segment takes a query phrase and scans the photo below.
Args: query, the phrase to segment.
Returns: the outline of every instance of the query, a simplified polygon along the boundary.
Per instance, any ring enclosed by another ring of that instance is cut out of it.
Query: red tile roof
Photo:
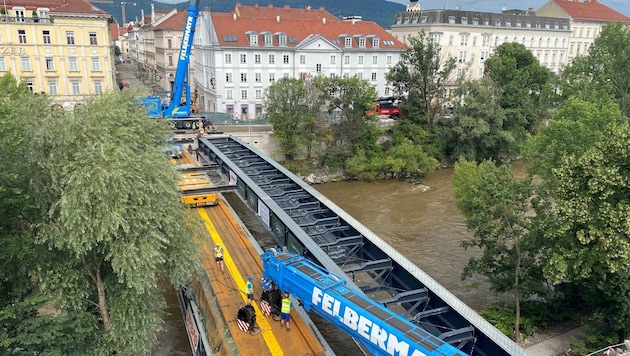
[[[89,1],[79,0],[7,0],[2,2],[2,6],[10,9],[14,6],[18,6],[26,8],[27,11],[34,10],[41,7],[50,9],[50,14],[59,13],[90,14],[99,14],[104,15],[108,13],[88,2]]]
[[[110,25],[110,29],[112,40],[115,41],[119,39],[119,36],[120,30],[117,23],[113,23],[111,24]]]
[[[187,16],[187,10],[179,11],[175,14],[166,19],[161,23],[159,25],[155,26],[155,30],[183,30],[184,26]]]
[[[601,4],[599,0],[586,0],[586,2],[578,2],[578,0],[570,1],[572,0],[554,0],[560,7],[568,13],[571,18],[581,20],[610,21],[630,22],[630,17],[620,13],[610,8],[605,5]]]
[[[298,43],[291,43],[287,40],[287,47],[295,47],[302,41],[310,35],[320,35],[329,40],[339,40],[341,35],[347,35],[351,36],[358,35],[366,36],[374,35],[378,37],[380,41],[379,48],[388,49],[403,49],[405,45],[376,23],[369,21],[358,21],[354,22],[341,20],[322,8],[316,10],[289,8],[285,6],[281,8],[271,7],[244,6],[237,4],[235,10],[230,13],[223,13],[211,12],[212,19],[220,44],[226,46],[243,46],[250,47],[247,34],[248,31],[253,31],[259,34],[266,32],[273,34],[280,32],[286,34],[287,39],[295,38]],[[223,36],[236,36],[236,41],[225,41]],[[263,39],[258,39],[259,46],[264,47]],[[371,48],[371,42],[366,40],[366,48]],[[358,48],[358,42],[353,40],[353,47]],[[391,41],[392,45],[386,45],[384,41]],[[274,38],[274,46],[277,46],[276,38]]]

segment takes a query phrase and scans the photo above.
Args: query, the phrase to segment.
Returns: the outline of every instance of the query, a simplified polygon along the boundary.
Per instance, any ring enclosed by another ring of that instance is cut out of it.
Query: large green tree
[[[584,100],[604,104],[613,101],[618,104],[623,115],[627,115],[630,98],[630,54],[627,50],[630,46],[630,29],[622,23],[608,23],[602,30],[589,49],[588,54],[576,57],[571,64],[565,68],[562,74],[559,87],[562,94],[567,97],[576,96]]]
[[[571,282],[579,286],[582,292],[598,308],[594,311],[624,338],[630,331],[630,295],[628,291],[630,280],[630,149],[627,142],[630,135],[630,124],[625,123],[610,126],[602,139],[580,154],[565,157],[560,166],[553,170],[558,183],[553,207],[547,212],[550,216],[546,228],[547,245],[551,248],[545,270],[546,275],[554,282]]]
[[[541,65],[531,52],[522,44],[512,42],[499,45],[485,63],[485,73],[495,83],[501,94],[500,105],[504,109],[507,120],[505,124],[506,130],[510,131],[519,145],[524,144],[529,134],[535,133],[542,121],[548,118],[552,95],[551,86],[552,73],[548,69]]]
[[[134,104],[138,91],[125,90],[89,99],[85,106],[46,117],[31,118],[37,122],[29,136],[29,148],[25,155],[29,167],[29,192],[38,213],[34,226],[35,241],[51,251],[54,257],[44,263],[37,276],[40,290],[53,298],[53,308],[61,311],[88,312],[95,315],[94,333],[99,336],[92,346],[96,353],[147,354],[156,342],[156,334],[160,327],[160,315],[165,303],[157,284],[158,280],[165,277],[175,286],[183,285],[196,266],[197,258],[193,243],[194,221],[180,203],[177,187],[177,172],[161,152],[170,131],[165,121],[146,119],[142,107]]]
[[[310,156],[312,143],[315,138],[315,125],[316,114],[320,109],[321,105],[318,100],[321,96],[317,91],[317,87],[312,79],[302,80],[291,78],[282,78],[267,89],[265,97],[265,105],[269,122],[274,126],[274,136],[278,138],[281,152],[290,160],[301,158],[302,153],[307,153],[307,157]]]
[[[493,82],[487,77],[477,81],[462,82],[457,91],[459,96],[463,98],[464,102],[455,104],[451,126],[451,136],[452,156],[456,158],[463,157],[468,160],[481,161],[487,159],[498,161],[502,159],[510,159],[518,152],[513,133],[506,128],[508,119],[500,105],[500,93]]]
[[[538,232],[532,216],[528,213],[532,208],[533,185],[530,177],[520,180],[514,177],[508,165],[497,167],[493,162],[485,161],[480,164],[461,160],[456,164],[453,182],[454,195],[459,199],[458,207],[466,219],[468,229],[474,232],[474,238],[463,243],[464,248],[479,248],[482,255],[470,259],[462,275],[465,279],[479,273],[487,278],[492,290],[497,293],[509,293],[514,297],[515,309],[514,336],[517,341],[521,341],[520,328],[520,303],[532,295],[544,293],[541,268],[539,261],[540,241]]]

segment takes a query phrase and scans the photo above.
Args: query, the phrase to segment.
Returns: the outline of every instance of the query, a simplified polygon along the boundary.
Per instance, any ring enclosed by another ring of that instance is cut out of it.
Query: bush
[[[520,330],[523,335],[530,336],[535,333],[543,331],[554,324],[570,320],[575,318],[575,314],[573,311],[561,308],[557,308],[553,305],[538,301],[526,301],[521,304],[521,309]],[[478,313],[503,333],[510,337],[514,337],[515,308],[513,303],[509,302],[494,303],[483,309]]]

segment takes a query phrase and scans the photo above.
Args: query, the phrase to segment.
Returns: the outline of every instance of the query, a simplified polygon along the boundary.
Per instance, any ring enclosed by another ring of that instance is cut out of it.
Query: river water
[[[479,255],[479,251],[465,250],[460,246],[462,242],[472,237],[471,233],[467,231],[464,218],[458,210],[456,200],[453,196],[451,184],[454,169],[442,169],[426,175],[421,182],[430,188],[424,191],[420,186],[405,182],[397,181],[362,182],[356,181],[320,184],[312,186],[323,194],[387,242],[473,309],[478,309],[493,301],[500,300],[489,292],[488,284],[481,278],[462,281],[460,275],[470,257]],[[167,293],[170,315],[166,316],[165,331],[160,337],[160,345],[152,355],[183,355],[191,353],[176,296],[172,293]],[[258,226],[262,226],[251,213],[247,215],[245,206],[237,197],[228,197],[230,202],[255,236],[265,236],[264,231],[258,231]],[[330,343],[335,351],[343,350],[340,354],[356,354],[356,349],[342,333],[334,332],[324,336],[333,338]],[[519,161],[513,164],[514,176],[523,177],[526,167]],[[274,243],[270,236],[259,243],[264,246]],[[470,289],[466,287],[473,282],[479,283],[479,288]],[[325,321],[315,321],[322,329],[326,329]]]

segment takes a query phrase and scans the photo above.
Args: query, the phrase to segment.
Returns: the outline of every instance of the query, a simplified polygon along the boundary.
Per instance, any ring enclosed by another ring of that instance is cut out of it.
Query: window
[[[69,57],[68,59],[68,63],[69,71],[78,71],[78,62],[77,57]]]
[[[90,45],[96,45],[98,44],[97,39],[97,34],[94,32],[90,32],[89,35],[89,41]]]
[[[25,44],[27,43],[27,39],[25,30],[18,30],[18,35],[19,43],[21,44]]]
[[[261,62],[261,55],[259,54],[255,54],[255,62],[256,64],[260,64]]]
[[[496,19],[495,22],[495,26],[501,26],[501,21],[500,19]]]
[[[344,64],[350,64],[350,57],[349,55],[345,55],[344,58]]]
[[[0,71],[7,71],[5,57],[0,57]]]
[[[372,64],[378,64],[378,56],[372,56]]]
[[[247,62],[247,55],[245,54],[240,54],[240,63],[242,64],[246,64]]]
[[[71,81],[71,86],[72,94],[75,95],[79,95],[81,94],[80,87],[80,82],[75,80],[76,81]]]
[[[275,82],[275,73],[269,73],[269,82],[271,83]]]
[[[441,33],[431,33],[430,35],[431,39],[434,44],[439,44],[441,39]]]
[[[287,40],[286,36],[282,35],[278,37],[278,40],[279,46],[286,46],[286,42]]]
[[[250,45],[258,45],[258,35],[256,34],[250,34],[249,37]]]
[[[330,64],[335,64],[336,62],[336,57],[335,55],[331,55],[330,58]]]
[[[94,93],[97,94],[102,94],[103,92],[103,86],[101,81],[99,80],[95,81],[94,82]]]
[[[241,73],[240,76],[240,80],[242,83],[246,83],[247,81],[247,73]]]
[[[21,70],[24,71],[31,71],[31,65],[30,58],[28,57],[21,57]]]
[[[321,71],[322,73],[322,65],[320,64],[316,64],[316,72],[320,73]]]
[[[283,55],[283,63],[285,64],[289,64],[289,55]]]
[[[454,35],[450,35],[449,38],[449,45],[453,45],[454,37]]]
[[[359,38],[359,42],[358,40],[359,46],[361,48],[365,48],[366,44],[366,39],[364,38]]]
[[[16,22],[25,22],[25,10],[26,9],[22,8],[13,7],[13,10]]]
[[[461,17],[461,24],[465,25],[468,24],[468,21],[467,17]]]
[[[576,49],[577,47],[576,53],[578,53],[579,55],[581,48],[581,43],[578,43]]]
[[[232,83],[232,73],[226,73],[226,83]]]
[[[306,62],[306,56],[304,55],[300,55],[300,64],[305,64]]]
[[[43,39],[43,43],[46,44],[51,44],[51,38],[50,31],[48,30],[44,30],[42,31]]]
[[[262,97],[262,90],[260,89],[256,89],[255,92],[255,99],[261,99]]]
[[[231,64],[232,62],[232,55],[230,53],[226,53],[225,56],[225,63],[227,64]]]
[[[55,70],[54,59],[49,57],[48,57],[46,58],[45,59],[46,71],[53,71]]]
[[[227,89],[226,92],[226,99],[231,100],[233,100],[233,91],[231,89]]]
[[[379,43],[379,38],[373,38],[372,42],[372,46],[375,48],[378,48],[380,44]]]
[[[522,26],[521,20],[516,20],[516,27],[521,28],[519,27],[523,27]]]
[[[352,38],[348,37],[347,36],[344,40],[344,46],[347,47],[352,47]]]
[[[275,62],[275,55],[271,54],[269,56],[269,64],[274,64]]]
[[[48,83],[48,94],[51,95],[58,95],[58,91],[57,82],[56,80],[49,80]]]
[[[25,81],[28,88],[31,93],[34,92],[34,88],[33,79],[29,78],[24,78],[26,79],[22,79]]]
[[[167,39],[167,48],[170,49],[172,48],[172,39]]]
[[[453,16],[449,16],[448,19],[448,23],[451,24],[455,24],[455,17]]]
[[[75,43],[74,31],[66,31],[66,41],[68,45],[74,45]]]
[[[483,77],[483,73],[484,69],[485,68],[482,67],[478,68],[478,78],[482,78]]]
[[[465,63],[466,61],[466,50],[460,50],[458,56],[458,62],[461,63]]]
[[[481,46],[489,46],[490,42],[490,35],[484,34],[486,35],[482,35],[482,42]]]
[[[272,36],[270,35],[264,35],[264,42],[265,46],[271,46],[273,45]]]
[[[174,65],[173,62],[173,57],[174,56],[170,55],[168,57],[168,64],[169,66],[173,66]]]
[[[507,19],[506,20],[506,27],[511,27],[511,20]]]
[[[241,90],[241,99],[248,99],[248,90],[244,89],[245,90]]]
[[[360,80],[364,79],[363,78],[363,74],[362,72],[358,72],[357,74],[357,78]]]
[[[377,74],[376,72],[372,72],[371,75],[371,79],[372,81],[376,81],[377,79]]]
[[[475,36],[473,37],[472,46],[476,46],[477,42],[477,36]]]
[[[260,83],[262,80],[262,74],[260,73],[255,73],[255,81],[256,83]]]
[[[364,62],[364,57],[363,55],[359,55],[358,58],[358,64],[363,64]]]
[[[480,62],[486,61],[484,60],[488,58],[488,51],[481,51],[480,54]]]
[[[98,57],[92,57],[91,60],[91,67],[92,71],[100,71],[101,69],[100,62],[100,58]]]
[[[461,34],[460,37],[460,45],[463,46],[467,46],[468,44],[469,35],[467,34]]]
[[[393,56],[389,55],[386,58],[386,63],[389,64],[387,65],[392,64],[392,57]]]

